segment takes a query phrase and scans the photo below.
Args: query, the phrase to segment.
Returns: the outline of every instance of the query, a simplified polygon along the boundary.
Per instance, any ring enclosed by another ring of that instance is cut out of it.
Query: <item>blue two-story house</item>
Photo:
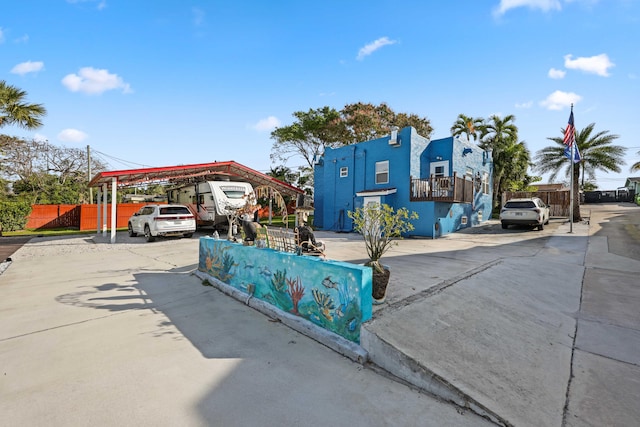
[[[415,229],[406,235],[436,237],[479,224],[491,218],[492,190],[492,155],[464,138],[450,137],[431,141],[417,134],[415,128],[407,127],[399,131],[393,130],[390,136],[333,149],[328,148],[316,162],[314,169],[314,227],[321,230],[353,232],[353,223],[346,213],[370,203],[385,203],[396,209],[404,207],[419,214],[419,219],[412,222]]]

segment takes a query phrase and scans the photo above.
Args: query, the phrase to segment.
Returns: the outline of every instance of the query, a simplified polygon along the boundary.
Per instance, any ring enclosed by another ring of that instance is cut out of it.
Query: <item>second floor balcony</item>
[[[473,180],[463,177],[458,177],[454,172],[454,176],[432,176],[428,178],[410,178],[410,201],[436,201],[443,202],[472,203],[474,194],[474,184]]]

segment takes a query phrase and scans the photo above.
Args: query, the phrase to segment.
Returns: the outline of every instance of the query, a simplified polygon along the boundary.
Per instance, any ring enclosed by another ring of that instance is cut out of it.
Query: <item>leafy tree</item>
[[[481,137],[484,126],[484,118],[474,118],[467,116],[463,114],[459,114],[458,118],[450,130],[453,137],[458,136],[463,134],[467,136],[467,140],[471,141],[472,137],[474,141]]]
[[[28,197],[32,203],[80,203],[88,201],[87,164],[86,154],[84,150],[76,148],[57,147],[44,141],[28,140],[4,136],[0,136],[2,147],[0,177],[12,182],[13,192]],[[99,171],[106,170],[106,166],[94,158],[91,167],[92,171]]]
[[[610,134],[608,130],[598,132],[594,134],[595,123],[591,123],[580,131],[576,131],[575,141],[581,156],[581,161],[572,168],[572,162],[564,155],[564,135],[565,129],[561,129],[562,137],[547,137],[548,140],[553,141],[556,145],[545,147],[536,153],[536,170],[542,173],[551,173],[550,180],[554,181],[556,177],[564,168],[566,176],[571,178],[571,184],[573,188],[574,198],[572,217],[577,221],[581,220],[579,197],[579,188],[580,178],[582,174],[582,186],[585,187],[585,175],[594,178],[597,170],[620,173],[620,165],[624,165],[624,155],[626,151],[625,147],[611,145],[613,141],[619,137],[618,135]],[[573,168],[573,176],[570,175]]]
[[[337,147],[378,138],[390,133],[392,127],[402,128],[408,126],[413,126],[420,135],[429,138],[433,130],[428,119],[414,114],[396,113],[384,103],[377,105],[366,103],[347,104],[340,112],[327,106],[306,112],[299,111],[292,114],[297,119],[293,124],[275,129],[270,136],[274,140],[271,157],[272,161],[285,161],[294,156],[301,156],[306,162],[306,166],[313,169],[313,161],[315,157],[322,154],[327,147]]]
[[[347,104],[340,112],[342,120],[345,126],[345,131],[344,140],[345,145],[375,139],[389,134],[392,127],[403,128],[409,126],[413,126],[420,135],[429,138],[433,130],[428,119],[420,117],[416,114],[396,113],[385,103],[374,105],[370,103],[357,103],[353,104]]]
[[[271,137],[274,141],[272,148],[271,161],[281,160],[285,162],[292,156],[301,156],[309,167],[313,167],[314,158],[323,153],[326,147],[338,146],[344,134],[339,112],[332,108],[326,106],[319,109],[311,109],[307,112],[299,111],[292,114],[297,119],[293,124],[275,129],[271,132]]]
[[[297,174],[288,167],[282,165],[280,166],[271,167],[271,168],[267,175],[271,176],[271,177],[292,185],[296,185],[297,178]]]
[[[27,129],[34,129],[42,126],[41,117],[46,116],[46,108],[41,104],[30,104],[24,101],[28,93],[8,84],[4,80],[0,80],[0,128],[9,125],[15,125]]]

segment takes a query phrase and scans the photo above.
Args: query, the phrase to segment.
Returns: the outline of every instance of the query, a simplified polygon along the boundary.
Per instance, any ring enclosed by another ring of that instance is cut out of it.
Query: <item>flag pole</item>
[[[569,233],[573,233],[574,199],[574,147],[575,141],[572,141],[570,149],[570,162],[571,166],[570,181],[570,229]],[[571,105],[571,116],[573,113],[573,102]],[[573,133],[573,128],[571,130]]]

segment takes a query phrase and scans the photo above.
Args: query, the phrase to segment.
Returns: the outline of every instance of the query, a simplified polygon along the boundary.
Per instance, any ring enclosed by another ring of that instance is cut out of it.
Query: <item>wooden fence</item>
[[[501,205],[503,206],[506,201],[515,198],[520,198],[537,197],[550,207],[550,217],[569,217],[570,207],[570,190],[564,191],[549,191],[527,192],[504,192],[502,195],[502,200]]]

